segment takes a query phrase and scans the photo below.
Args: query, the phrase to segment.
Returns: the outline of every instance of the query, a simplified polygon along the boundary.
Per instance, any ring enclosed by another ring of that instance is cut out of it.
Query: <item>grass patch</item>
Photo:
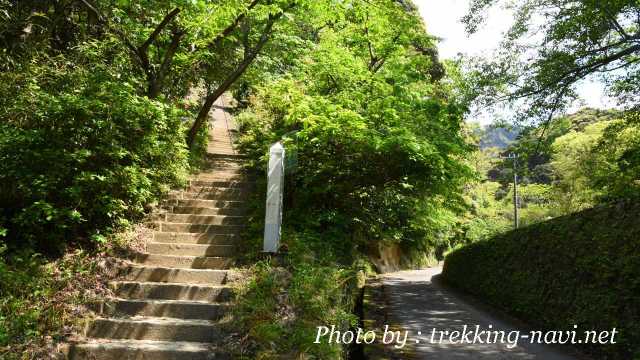
[[[318,326],[330,326],[335,325],[337,330],[344,331],[357,326],[359,318],[353,313],[357,298],[364,283],[365,275],[371,268],[363,261],[355,261],[349,264],[340,263],[325,254],[313,250],[313,242],[306,236],[290,232],[285,241],[291,250],[282,258],[261,260],[249,268],[249,275],[241,288],[237,305],[234,310],[234,327],[243,335],[239,342],[239,358],[244,359],[344,359],[348,349],[340,345],[323,343],[314,344]]]
[[[115,257],[129,249],[139,246],[145,231],[143,227],[139,226],[110,237],[106,244],[91,249],[69,246],[62,257],[51,259],[27,250],[9,252],[6,245],[0,242],[0,358],[8,360],[19,359],[52,359],[63,358],[57,348],[59,344],[80,331],[91,312],[90,304],[110,294],[106,282],[116,276],[119,261]]]

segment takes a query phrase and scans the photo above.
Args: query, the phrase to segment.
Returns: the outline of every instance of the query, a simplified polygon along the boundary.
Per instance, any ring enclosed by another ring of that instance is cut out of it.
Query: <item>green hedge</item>
[[[610,330],[615,327],[619,332],[615,345],[584,345],[583,350],[606,359],[640,359],[640,203],[621,203],[616,205],[603,206],[544,222],[511,232],[455,250],[446,257],[443,273],[446,282],[543,329],[556,330],[572,330],[574,323],[582,330]]]

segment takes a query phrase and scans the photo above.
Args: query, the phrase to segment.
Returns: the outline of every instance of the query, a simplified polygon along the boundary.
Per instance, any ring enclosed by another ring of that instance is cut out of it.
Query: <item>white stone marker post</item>
[[[266,204],[264,239],[263,251],[267,253],[276,253],[279,248],[280,236],[281,232],[283,193],[285,149],[279,141],[270,147],[268,171],[268,184]]]

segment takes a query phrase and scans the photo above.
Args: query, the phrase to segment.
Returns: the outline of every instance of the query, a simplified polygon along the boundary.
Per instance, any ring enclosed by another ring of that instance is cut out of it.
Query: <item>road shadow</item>
[[[410,332],[410,339],[415,355],[411,358],[432,360],[447,359],[498,359],[591,360],[573,348],[533,344],[526,339],[520,339],[515,347],[515,331],[525,334],[534,329],[481,302],[446,285],[442,280],[439,267],[416,271],[410,271],[387,274],[384,278],[384,285],[390,313],[389,318]],[[464,329],[465,324],[468,330],[475,330],[476,325],[481,330],[495,331],[490,338],[490,343],[462,344],[449,342],[444,332],[459,331]]]

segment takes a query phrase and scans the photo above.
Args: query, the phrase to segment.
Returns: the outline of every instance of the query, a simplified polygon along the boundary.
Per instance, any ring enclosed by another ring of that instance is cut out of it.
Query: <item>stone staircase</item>
[[[234,292],[229,285],[238,275],[229,269],[244,220],[243,215],[243,201],[249,184],[244,178],[242,172],[243,157],[235,153],[227,126],[210,129],[207,167],[200,173],[192,177],[184,190],[172,192],[163,205],[163,211],[154,215],[156,230],[144,253],[137,254],[128,259],[119,279],[110,283],[115,298],[106,300],[99,310],[100,316],[89,324],[82,339],[68,348],[68,359],[124,360],[133,359],[174,360],[223,359],[230,358],[219,346],[223,336],[221,319],[228,310]]]

